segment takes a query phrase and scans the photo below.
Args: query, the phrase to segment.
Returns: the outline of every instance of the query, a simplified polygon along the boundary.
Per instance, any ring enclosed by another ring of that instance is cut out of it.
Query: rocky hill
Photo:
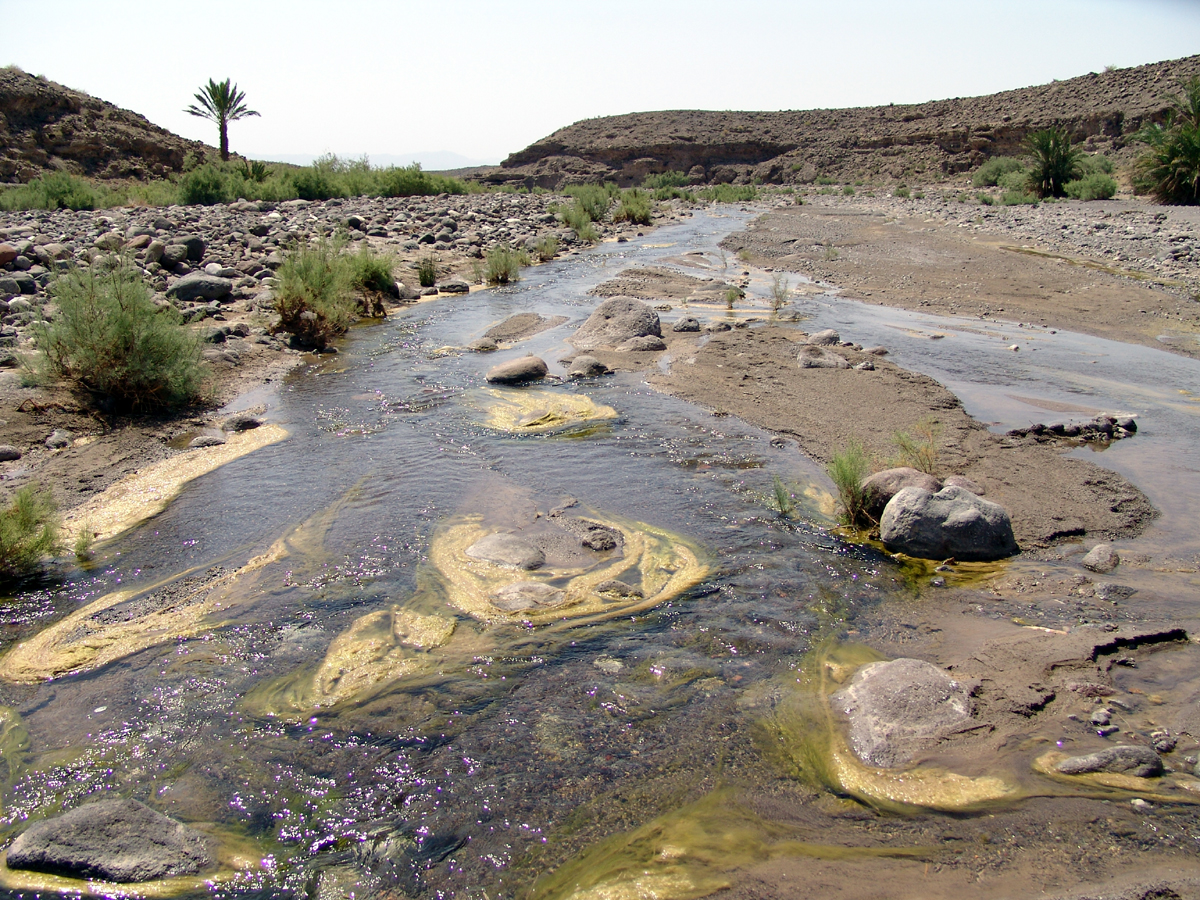
[[[1023,139],[1029,132],[1055,125],[1064,126],[1089,149],[1122,156],[1130,135],[1148,120],[1159,120],[1168,106],[1167,96],[1178,91],[1179,80],[1200,74],[1200,56],[1097,73],[1048,84],[979,97],[854,109],[766,112],[669,111],[637,113],[582,121],[557,131],[506,159],[500,167],[476,172],[484,181],[556,188],[566,183],[611,180],[623,185],[636,184],[649,173],[684,171],[697,182],[809,183],[820,177],[877,177],[923,181],[939,175],[966,171],[994,155],[1021,155]]]
[[[204,157],[217,151],[201,143],[187,140],[149,122],[142,116],[93,97],[11,67],[0,68],[0,182],[27,182],[48,171],[62,171],[99,178],[159,177],[181,171],[188,152]]]

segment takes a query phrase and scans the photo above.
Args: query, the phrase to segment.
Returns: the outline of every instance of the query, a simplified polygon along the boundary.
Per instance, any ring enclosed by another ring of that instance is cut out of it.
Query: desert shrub
[[[101,191],[83,179],[62,172],[45,175],[19,187],[5,189],[0,195],[0,208],[7,210],[41,209],[50,210],[65,208],[75,210],[92,210],[104,205]]]
[[[21,575],[33,571],[44,556],[60,551],[60,520],[50,490],[34,485],[27,485],[17,491],[9,505],[0,512],[0,573],[9,576]]]
[[[853,527],[867,527],[871,524],[866,512],[866,498],[861,484],[870,473],[871,467],[866,451],[858,441],[851,441],[844,450],[834,453],[827,468],[827,472],[837,491],[842,510],[843,523]]]
[[[1062,128],[1052,128],[1030,133],[1024,142],[1031,159],[1030,171],[1026,184],[1028,190],[1039,198],[1065,196],[1065,184],[1078,176],[1081,151],[1071,145],[1069,134]]]
[[[692,191],[686,190],[676,187],[661,187],[653,190],[652,196],[655,201],[665,201],[675,199],[680,199],[688,201],[695,201],[696,197]]]
[[[1101,154],[1082,154],[1078,161],[1079,178],[1094,174],[1104,174],[1111,175],[1114,170],[1114,165],[1111,159]]]
[[[1075,199],[1088,201],[1112,198],[1116,194],[1118,186],[1115,180],[1109,175],[1097,172],[1078,179],[1067,182],[1064,188],[1067,196]]]
[[[557,237],[551,234],[546,234],[537,240],[534,251],[540,262],[546,262],[556,257],[559,247],[559,242]]]
[[[904,185],[899,185],[892,194],[898,198],[906,199],[911,197],[910,189]]]
[[[587,213],[592,222],[601,222],[606,217],[610,206],[618,190],[616,186],[610,183],[605,185],[585,184],[568,186],[563,189],[563,193],[575,200],[575,206]]]
[[[618,206],[613,215],[613,222],[625,221],[637,225],[649,225],[651,221],[651,205],[649,196],[645,191],[635,188],[622,192]]]
[[[662,173],[652,174],[645,177],[640,186],[647,190],[652,191],[662,188],[673,188],[688,185],[688,176],[681,171],[669,171]]]
[[[980,204],[990,206],[995,204],[995,198],[989,193],[981,191],[982,192],[977,193],[976,198]]]
[[[1172,105],[1164,123],[1144,126],[1135,136],[1137,140],[1148,145],[1148,149],[1137,161],[1135,168],[1134,185],[1139,192],[1152,194],[1159,202],[1171,204],[1200,204],[1200,76],[1194,76],[1182,84],[1182,93],[1172,98]]]
[[[972,176],[972,183],[974,187],[981,187],[998,186],[1001,177],[1010,173],[1024,171],[1024,164],[1019,158],[1002,156],[990,159],[982,165]]]
[[[333,241],[321,241],[314,245],[297,248],[289,252],[283,264],[277,271],[276,308],[280,316],[280,330],[292,333],[298,342],[306,346],[324,348],[332,339],[346,331],[358,319],[358,310],[354,295],[353,272],[342,252],[341,244]]]
[[[1002,191],[1025,192],[1029,176],[1028,170],[1023,168],[1008,172],[1000,176],[997,181],[997,185]]]
[[[1035,205],[1039,202],[1039,198],[1035,194],[1023,191],[1005,191],[1000,198],[1000,203],[1005,206],[1024,205]]]
[[[419,260],[417,264],[418,282],[421,287],[431,287],[435,285],[438,277],[438,270],[436,259],[431,255],[427,255]]]
[[[115,408],[144,411],[173,407],[197,398],[204,375],[199,340],[183,325],[176,309],[156,306],[152,292],[136,268],[123,262],[107,270],[73,269],[56,279],[49,288],[59,311],[52,321],[36,323],[33,330],[36,345],[43,355],[37,364],[46,374],[71,380]]]
[[[484,277],[487,282],[493,284],[505,284],[519,280],[521,267],[529,265],[531,261],[527,252],[523,250],[515,250],[507,245],[503,244],[488,251],[485,256]]]
[[[704,188],[697,192],[697,196],[706,201],[721,203],[750,202],[758,199],[758,188],[754,185],[717,184]]]
[[[786,304],[790,293],[790,280],[782,273],[777,271],[772,274],[772,285],[771,289],[772,301],[772,309],[776,312]]]
[[[327,200],[341,195],[331,172],[313,166],[303,168],[291,173],[292,185],[297,197],[304,200]]]
[[[384,254],[377,254],[368,244],[362,243],[356,253],[347,257],[346,262],[349,268],[351,285],[357,289],[389,294],[394,291],[394,270],[396,263],[394,257]]]
[[[817,177],[815,180],[815,184],[822,186],[827,186],[837,184],[837,180],[831,177],[822,175]]]
[[[896,431],[891,438],[898,452],[897,465],[910,467],[930,475],[937,475],[938,463],[938,444],[942,428],[935,419],[927,418],[917,423],[912,432]]]
[[[206,164],[185,173],[179,180],[179,194],[180,202],[186,205],[211,205],[230,201],[233,197],[227,185],[227,176],[220,168],[211,164]]]
[[[272,170],[263,161],[243,161],[240,173],[244,180],[256,183],[262,183],[272,174]]]
[[[843,187],[842,192],[844,196],[853,196],[855,193],[855,189],[852,185],[847,185]]]
[[[600,239],[599,233],[590,220],[584,222],[581,227],[576,228],[576,233],[579,240],[589,244],[598,242]]]

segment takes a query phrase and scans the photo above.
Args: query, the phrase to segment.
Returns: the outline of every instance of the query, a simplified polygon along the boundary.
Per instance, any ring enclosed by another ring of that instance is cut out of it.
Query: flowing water
[[[348,878],[367,894],[488,898],[525,896],[537,878],[599,842],[686,807],[696,813],[662,827],[737,864],[770,841],[770,824],[723,804],[721,829],[708,828],[722,783],[780,777],[754,740],[760,700],[780,678],[793,682],[814,642],[851,633],[856,610],[912,595],[912,587],[882,553],[843,541],[830,527],[828,481],[815,465],[761,430],[656,393],[631,374],[551,388],[614,409],[617,417],[562,433],[518,437],[488,427],[482,373],[505,357],[535,352],[561,374],[566,341],[597,302],[586,291],[623,269],[699,249],[717,260],[716,243],[750,214],[700,215],[625,245],[610,245],[529,271],[518,285],[418,306],[350,334],[337,355],[314,359],[272,395],[256,394],[290,436],[193,482],[165,512],[106,547],[103,567],[8,600],[2,636],[5,651],[63,621],[62,641],[74,640],[72,613],[115,591],[127,591],[87,626],[146,628],[142,616],[172,610],[148,636],[119,646],[113,661],[54,679],[18,678],[0,686],[0,703],[20,716],[0,731],[7,776],[2,820],[11,836],[27,822],[106,794],[138,797],[221,838],[223,872],[214,885],[181,884],[182,894],[247,897],[328,892]],[[900,364],[931,370],[988,420],[1022,423],[1024,398],[1061,398],[1084,408],[1138,410],[1146,421],[1130,448],[1157,447],[1150,408],[1173,415],[1160,453],[1194,481],[1196,464],[1178,451],[1180,440],[1195,444],[1195,407],[1162,385],[1164,371],[1200,391],[1196,364],[1160,353],[1038,332],[1038,354],[998,350],[1015,329],[961,327],[937,343],[920,332],[948,324],[822,297],[801,304],[819,326],[837,325],[857,341],[888,343]],[[621,530],[627,540],[658,541],[667,554],[694,551],[693,571],[658,601],[534,625],[517,616],[481,617],[455,601],[453,573],[434,571],[457,529],[539,531],[562,508]],[[532,311],[568,321],[498,354],[456,352],[510,313]],[[773,477],[810,488],[791,518],[771,510]],[[675,896],[695,896],[720,883],[694,871]],[[842,850],[808,842],[793,852],[832,859]],[[1137,453],[1114,447],[1105,454],[1140,472]],[[349,677],[347,668],[368,657],[382,662]]]

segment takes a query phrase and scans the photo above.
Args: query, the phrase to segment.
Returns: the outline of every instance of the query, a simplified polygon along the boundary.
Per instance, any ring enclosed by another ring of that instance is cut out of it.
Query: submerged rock
[[[1120,745],[1090,754],[1067,759],[1055,765],[1055,770],[1061,774],[1072,775],[1099,773],[1114,773],[1146,778],[1163,775],[1164,769],[1161,759],[1155,751],[1148,747],[1132,745]]]
[[[630,297],[614,297],[600,304],[579,330],[568,340],[580,350],[591,350],[616,347],[635,338],[650,336],[661,338],[661,327],[658,314],[647,304]]]
[[[134,800],[105,800],[76,808],[55,818],[35,823],[14,841],[7,854],[7,867],[80,878],[96,878],[119,883],[142,882],[175,875],[195,874],[214,865],[215,861],[210,838]]]
[[[865,764],[885,768],[901,765],[955,731],[970,723],[973,715],[971,687],[956,680],[946,671],[922,660],[901,658],[892,661],[872,663],[862,667],[847,686],[831,696],[833,707],[848,716],[850,744],[854,752]]]
[[[466,549],[465,553],[472,558],[507,566],[530,570],[540,568],[545,562],[545,554],[531,543],[511,534],[503,533],[495,533],[486,536]]]
[[[525,581],[506,585],[493,592],[490,596],[491,603],[499,609],[509,612],[514,612],[528,609],[553,607],[560,604],[565,596],[565,591],[540,582]]]
[[[1093,547],[1083,558],[1080,564],[1088,570],[1101,574],[1105,574],[1114,570],[1120,564],[1120,557],[1114,548],[1110,544],[1102,543]]]
[[[571,364],[567,374],[571,378],[586,377],[597,377],[611,373],[609,367],[594,357],[584,354],[576,357]]]
[[[960,487],[948,486],[935,493],[918,487],[903,488],[889,501],[880,520],[881,539],[889,551],[927,559],[955,558],[962,561],[990,561],[1005,558],[1018,552],[1009,516],[1000,505],[983,499]]]

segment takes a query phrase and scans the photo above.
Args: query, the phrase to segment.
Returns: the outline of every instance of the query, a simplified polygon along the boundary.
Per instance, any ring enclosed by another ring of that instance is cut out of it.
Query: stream
[[[163,513],[105,546],[103,565],[6,601],[3,652],[114,591],[129,592],[112,609],[113,628],[182,595],[194,612],[108,664],[50,680],[0,684],[0,704],[16,711],[26,736],[0,735],[8,775],[1,800],[6,842],[32,820],[104,795],[134,797],[218,837],[223,848],[221,877],[171,890],[180,897],[338,896],[338,885],[358,884],[359,896],[482,898],[570,895],[544,876],[603,841],[691,804],[713,803],[729,785],[787,780],[756,739],[759,700],[781,679],[794,679],[805,653],[824,640],[852,633],[857,610],[913,596],[913,588],[884,553],[842,540],[832,529],[829,482],[819,467],[763,430],[657,393],[630,373],[543,388],[613,408],[616,417],[564,432],[516,437],[488,425],[483,373],[502,359],[533,352],[561,376],[571,336],[598,302],[587,291],[626,268],[702,250],[715,268],[720,238],[750,221],[751,211],[698,213],[627,244],[610,244],[527,271],[516,285],[418,305],[352,331],[335,355],[314,357],[273,392],[254,392],[228,411],[267,400],[269,419],[289,436],[194,481]],[[841,300],[831,293],[796,300],[806,330],[835,326],[853,341],[888,345],[897,364],[937,377],[996,430],[1117,411],[1139,415],[1138,435],[1089,457],[1128,476],[1164,512],[1148,537],[1163,552],[1184,556],[1200,550],[1189,507],[1200,491],[1200,402],[1200,363],[1160,351],[1043,329],[944,319]],[[660,602],[535,623],[488,617],[454,601],[454,578],[438,568],[459,529],[541,531],[566,514],[622,531],[627,552],[635,539],[657,540],[674,563],[644,563],[679,577]],[[508,315],[531,311],[568,320],[496,354],[457,351]],[[322,695],[322,672],[341,647],[385,660],[353,684],[342,669]],[[775,477],[801,487],[799,516],[781,517],[770,503]],[[693,872],[689,897],[709,883]],[[662,312],[665,327],[684,311]],[[751,287],[769,297],[760,274]]]

